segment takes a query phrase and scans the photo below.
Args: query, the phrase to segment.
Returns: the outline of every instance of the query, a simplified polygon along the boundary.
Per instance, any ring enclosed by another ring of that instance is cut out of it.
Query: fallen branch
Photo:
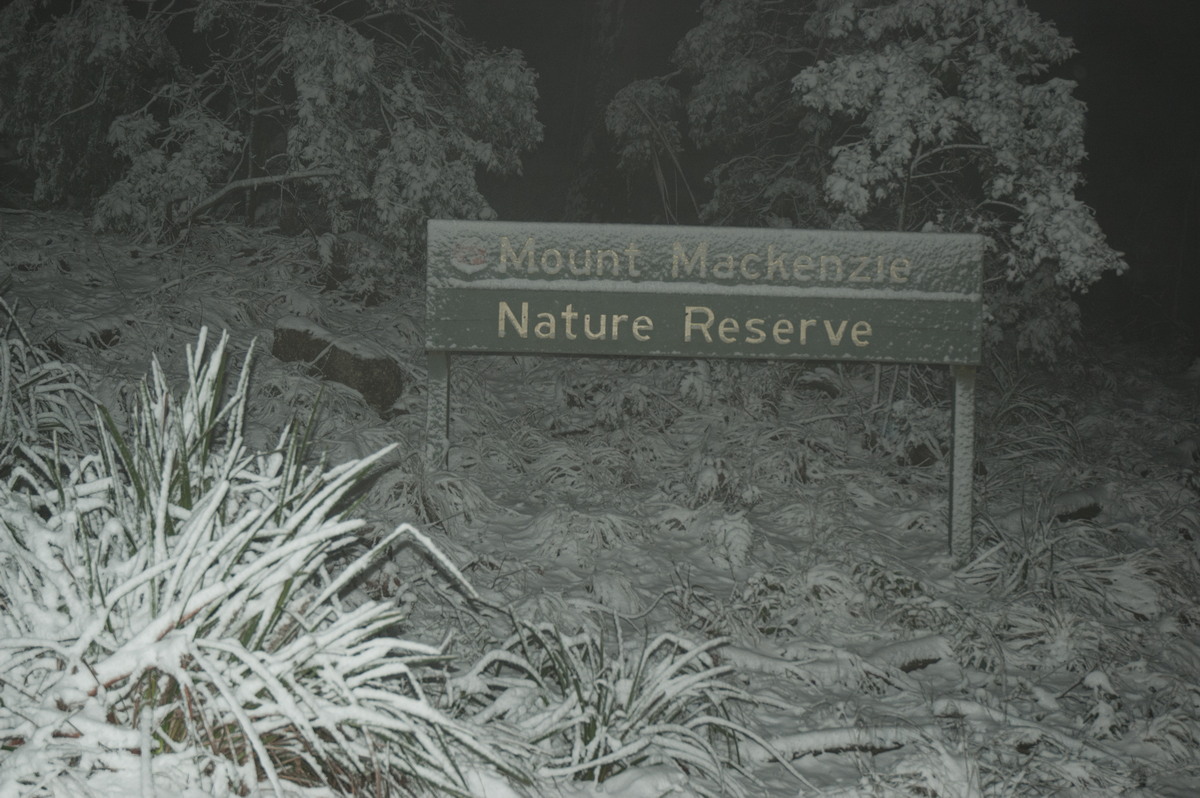
[[[228,183],[193,207],[188,212],[179,222],[180,226],[186,225],[193,221],[199,215],[220,202],[228,195],[235,192],[248,189],[253,189],[263,186],[316,178],[334,176],[335,170],[324,168],[278,175],[267,175],[236,180]]]
[[[992,724],[1027,730],[1060,746],[1065,750],[1078,755],[1084,755],[1096,760],[1116,760],[1119,756],[1117,752],[1107,748],[1097,742],[1078,739],[1049,726],[1014,715],[1004,710],[987,706],[971,700],[946,698],[934,700],[932,708],[933,714],[940,718],[957,718],[977,723]]]
[[[789,759],[796,759],[806,755],[826,753],[842,753],[852,751],[876,754],[897,749],[907,744],[932,735],[937,730],[914,726],[897,726],[850,727],[822,729],[777,737],[769,741],[773,752],[749,742],[745,744],[745,752],[752,762],[768,762],[777,755]]]

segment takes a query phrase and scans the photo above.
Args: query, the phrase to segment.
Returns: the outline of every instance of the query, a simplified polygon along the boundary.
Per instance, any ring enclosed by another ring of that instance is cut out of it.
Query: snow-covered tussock
[[[53,448],[33,430],[23,429],[0,463],[0,743],[0,795],[100,795],[115,772],[136,773],[145,795],[201,789],[205,795],[242,794],[264,782],[278,795],[318,783],[348,790],[371,779],[401,780],[449,795],[466,791],[459,767],[473,761],[512,771],[473,730],[449,717],[426,697],[422,671],[444,648],[394,637],[399,614],[391,602],[341,603],[342,590],[391,542],[406,536],[455,576],[458,571],[419,531],[404,523],[371,548],[359,541],[360,522],[339,517],[344,496],[388,450],[329,469],[307,465],[299,438],[286,429],[272,453],[250,453],[241,442],[247,370],[227,401],[221,402],[227,336],[207,352],[204,330],[188,357],[188,386],[177,400],[156,363],[126,432],[99,407],[88,434],[71,434],[68,447]],[[13,386],[29,385],[27,368],[46,374],[46,361],[23,350],[21,358],[6,357],[5,406],[23,403],[17,423],[33,423],[41,406],[65,410],[67,403],[22,395]],[[192,776],[175,778],[167,764],[191,758]],[[57,389],[67,397],[86,396],[83,386],[66,380]],[[80,450],[93,438],[99,451]]]

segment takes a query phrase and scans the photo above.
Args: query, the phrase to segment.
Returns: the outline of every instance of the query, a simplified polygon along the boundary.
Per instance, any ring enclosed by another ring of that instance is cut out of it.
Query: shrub
[[[25,457],[41,462],[54,456],[55,449],[60,447],[71,452],[81,452],[96,439],[88,425],[79,423],[94,403],[77,368],[62,362],[32,344],[16,322],[12,311],[6,302],[0,299],[0,469],[11,469],[18,446],[22,447]]]
[[[1076,196],[1083,180],[1085,105],[1074,96],[1075,85],[1052,72],[1075,52],[1070,41],[1020,0],[832,0],[810,3],[775,3],[756,0],[708,0],[701,5],[701,20],[678,44],[672,59],[679,69],[668,77],[634,82],[617,93],[605,117],[621,162],[644,193],[648,162],[666,207],[672,203],[662,173],[668,164],[681,176],[700,163],[712,188],[698,215],[707,223],[762,226],[982,233],[991,239],[986,278],[989,336],[996,342],[1006,333],[1019,348],[1052,359],[1068,345],[1080,321],[1072,293],[1084,291],[1105,273],[1124,271],[1124,261],[1106,242],[1091,210]]]
[[[535,744],[538,777],[567,777],[601,783],[631,768],[665,764],[697,778],[694,788],[704,790],[703,782],[741,794],[728,770],[739,770],[738,738],[760,739],[731,717],[735,704],[756,701],[731,682],[732,666],[718,663],[713,652],[728,641],[721,637],[697,645],[673,634],[662,634],[638,648],[625,648],[618,633],[615,647],[607,647],[602,633],[586,630],[571,636],[550,624],[517,623],[518,631],[499,648],[483,656],[470,671],[451,680],[449,688],[463,708],[474,708],[477,722],[504,721],[516,735]]]
[[[332,468],[306,464],[298,436],[286,428],[273,452],[250,453],[241,440],[249,371],[243,369],[229,400],[221,402],[228,337],[206,352],[205,330],[188,354],[188,382],[180,398],[173,395],[157,362],[141,391],[127,435],[118,430],[102,407],[97,412],[98,452],[48,451],[19,438],[0,467],[0,744],[0,795],[96,795],[122,774],[149,790],[188,787],[210,794],[243,794],[265,781],[280,795],[285,783],[351,792],[372,781],[440,795],[467,795],[466,773],[478,764],[520,777],[473,729],[439,710],[426,688],[446,648],[400,637],[401,614],[392,602],[345,602],[346,587],[390,544],[403,537],[426,552],[450,575],[462,576],[416,528],[404,523],[370,547],[361,538],[362,522],[344,517],[349,493],[386,451]],[[38,357],[9,360],[3,402],[12,406]]]

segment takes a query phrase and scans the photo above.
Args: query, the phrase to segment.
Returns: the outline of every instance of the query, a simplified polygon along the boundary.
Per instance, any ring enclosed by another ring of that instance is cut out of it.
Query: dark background
[[[1079,53],[1068,66],[1079,85],[1078,94],[1088,105],[1086,184],[1080,195],[1093,209],[1112,246],[1125,253],[1131,268],[1124,277],[1103,279],[1084,300],[1085,320],[1096,333],[1115,332],[1130,340],[1184,345],[1200,356],[1200,195],[1200,72],[1193,49],[1200,22],[1200,5],[1180,0],[1096,0],[1037,0],[1028,4],[1056,23],[1062,33],[1073,38]]]
[[[1196,92],[1200,69],[1191,50],[1200,24],[1200,5],[1190,0],[1029,0],[1028,4],[1074,40],[1078,54],[1058,71],[1079,83],[1076,94],[1088,104],[1086,180],[1081,196],[1093,209],[1112,246],[1125,254],[1131,269],[1123,277],[1107,276],[1081,298],[1088,338],[1096,342],[1117,339],[1177,350],[1189,357],[1200,355],[1200,202],[1200,93]],[[699,0],[458,0],[459,10],[471,34],[493,45],[519,48],[539,74],[540,117],[546,127],[545,145],[529,157],[523,178],[485,182],[485,191],[503,218],[557,220],[572,217],[572,191],[587,190],[581,174],[589,160],[602,156],[602,113],[609,98],[630,80],[669,73],[672,47],[699,19]]]

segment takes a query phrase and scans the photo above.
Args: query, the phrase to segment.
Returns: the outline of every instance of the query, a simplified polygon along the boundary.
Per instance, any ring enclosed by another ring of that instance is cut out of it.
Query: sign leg
[[[952,415],[953,444],[951,463],[951,480],[949,526],[951,555],[961,562],[965,562],[973,546],[973,496],[976,368],[972,366],[953,366],[954,396]]]
[[[433,469],[444,469],[447,465],[449,442],[450,370],[450,354],[444,351],[427,351],[428,387],[426,417],[425,444],[425,459],[427,467]]]

